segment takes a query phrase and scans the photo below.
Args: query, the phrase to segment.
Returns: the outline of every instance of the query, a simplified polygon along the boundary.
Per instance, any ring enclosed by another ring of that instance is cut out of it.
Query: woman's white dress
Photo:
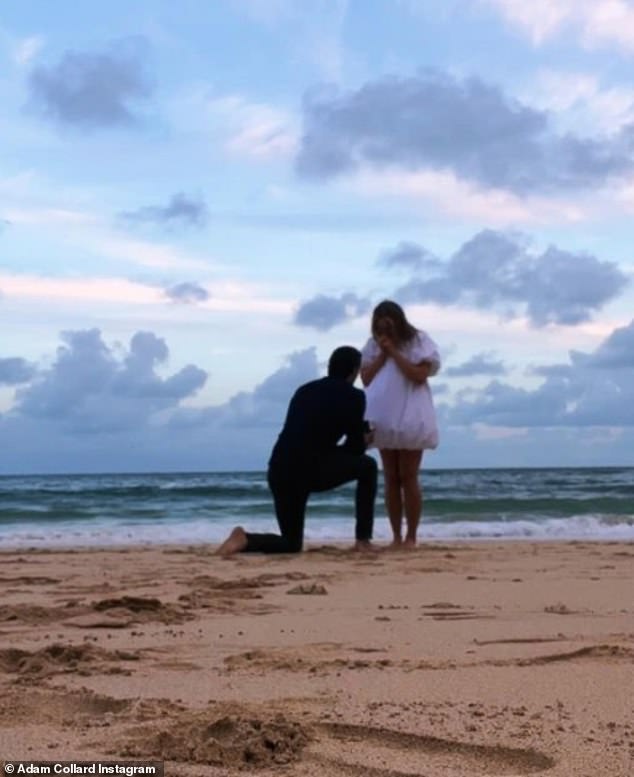
[[[389,358],[365,389],[367,401],[366,417],[375,428],[373,445],[381,449],[409,449],[416,450],[436,448],[439,441],[436,417],[431,391],[427,382],[416,384],[404,376],[393,359]],[[440,358],[436,344],[425,332],[419,330],[415,337],[399,349],[405,358],[416,365],[424,360],[431,364],[430,376],[436,374],[440,367]],[[379,355],[380,349],[374,339],[370,338],[362,350],[362,366],[374,361]]]

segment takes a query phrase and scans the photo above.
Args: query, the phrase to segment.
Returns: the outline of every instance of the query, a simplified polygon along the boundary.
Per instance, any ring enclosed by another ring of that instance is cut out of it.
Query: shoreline
[[[519,536],[485,537],[449,537],[425,539],[419,539],[416,548],[412,551],[404,549],[392,550],[389,539],[372,540],[377,553],[398,553],[405,554],[421,552],[426,548],[465,546],[525,545],[532,544],[539,546],[557,545],[634,545],[634,539],[601,537],[523,537]],[[211,556],[222,542],[198,540],[190,542],[175,542],[168,540],[164,542],[157,541],[149,543],[145,541],[102,544],[52,545],[20,545],[13,547],[0,547],[0,556],[25,553],[69,553],[128,552],[174,551],[179,552],[189,551],[193,552],[204,551]],[[297,554],[288,554],[288,558],[299,557],[308,552],[313,553],[321,551],[353,549],[354,539],[332,538],[334,539],[310,539],[304,542],[304,550]],[[243,556],[266,558],[267,554],[252,553]],[[271,554],[269,558],[284,558],[285,554]]]
[[[634,544],[630,542],[506,540],[423,542],[415,550],[367,554],[351,552],[347,543],[310,543],[304,553],[290,556],[241,555],[225,560],[213,555],[216,545],[131,546],[0,551],[3,569],[0,575],[0,749],[7,759],[166,759],[166,773],[187,777],[286,774],[290,777],[345,775],[459,777],[486,775],[521,775],[625,777],[634,754],[634,722],[631,715],[634,651]]]

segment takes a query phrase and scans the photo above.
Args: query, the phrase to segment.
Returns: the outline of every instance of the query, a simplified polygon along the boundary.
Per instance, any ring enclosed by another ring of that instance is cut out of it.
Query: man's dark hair
[[[360,367],[361,361],[361,352],[357,349],[351,346],[340,346],[333,351],[330,357],[328,365],[328,376],[343,379],[347,378]]]

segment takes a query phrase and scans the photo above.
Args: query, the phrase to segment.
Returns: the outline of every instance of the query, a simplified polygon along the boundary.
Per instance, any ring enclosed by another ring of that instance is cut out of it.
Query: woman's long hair
[[[407,319],[405,313],[400,305],[393,301],[389,300],[383,300],[373,309],[371,328],[372,334],[375,338],[380,334],[377,330],[377,324],[381,319],[388,318],[393,324],[393,328],[395,338],[398,344],[403,344],[408,342],[417,335],[417,330]]]

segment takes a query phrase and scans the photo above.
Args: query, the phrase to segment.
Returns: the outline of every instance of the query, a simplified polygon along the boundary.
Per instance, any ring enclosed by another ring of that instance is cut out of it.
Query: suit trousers
[[[372,539],[378,473],[376,460],[367,454],[352,454],[342,449],[337,449],[312,462],[310,466],[298,471],[297,466],[292,464],[286,466],[276,462],[269,467],[268,481],[273,497],[280,534],[266,533],[247,533],[247,545],[244,552],[281,553],[296,553],[302,551],[303,543],[306,506],[311,493],[327,491],[349,482],[356,481],[355,504],[355,537],[359,542]]]

